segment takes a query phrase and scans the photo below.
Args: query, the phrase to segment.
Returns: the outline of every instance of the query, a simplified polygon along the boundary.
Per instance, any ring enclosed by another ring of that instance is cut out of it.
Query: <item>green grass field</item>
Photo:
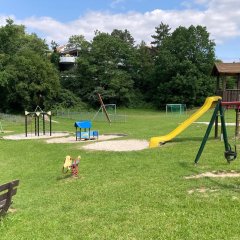
[[[42,140],[0,140],[0,184],[16,179],[20,179],[20,184],[17,195],[13,198],[12,208],[16,211],[10,211],[0,222],[0,239],[5,240],[24,239],[22,240],[61,239],[65,240],[76,239],[200,239],[239,239],[240,195],[240,178],[209,178],[185,179],[184,177],[209,171],[220,171],[239,170],[239,157],[229,165],[224,158],[224,143],[213,138],[213,130],[201,157],[198,166],[194,166],[194,160],[207,126],[202,124],[193,124],[180,135],[172,141],[159,148],[128,152],[85,151],[80,148],[85,143],[71,144],[47,144]],[[129,136],[120,139],[149,139],[153,136],[161,136],[172,130],[190,115],[166,115],[159,112],[147,110],[127,110],[128,119],[127,123],[112,123],[110,127],[107,122],[93,122],[93,129],[99,129],[101,133],[123,133]],[[81,155],[82,159],[80,165],[80,177],[76,179],[60,173],[66,154],[75,157]],[[58,131],[66,131],[75,132],[73,120],[52,118],[60,123],[53,123],[53,130]],[[23,123],[13,123],[6,121],[2,121],[4,130],[11,130],[17,133],[25,132]],[[233,138],[234,127],[228,127],[229,140],[232,145],[236,142]],[[210,111],[198,121],[209,121],[212,112]],[[226,121],[234,122],[234,114],[229,112]]]

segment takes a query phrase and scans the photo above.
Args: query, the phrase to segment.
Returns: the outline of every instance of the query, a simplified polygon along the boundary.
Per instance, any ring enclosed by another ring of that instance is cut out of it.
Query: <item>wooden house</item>
[[[216,86],[216,95],[221,96],[223,101],[226,102],[240,101],[240,63],[224,63],[217,62],[214,66],[212,71],[212,75],[217,77]],[[234,88],[230,89],[227,88],[227,81],[229,80],[226,78],[230,76],[236,79]]]

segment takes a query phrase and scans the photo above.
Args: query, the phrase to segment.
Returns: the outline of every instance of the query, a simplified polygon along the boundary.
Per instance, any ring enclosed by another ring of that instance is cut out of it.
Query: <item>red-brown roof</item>
[[[215,64],[212,71],[212,75],[216,76],[221,75],[233,76],[236,75],[240,74],[240,63],[215,63]]]

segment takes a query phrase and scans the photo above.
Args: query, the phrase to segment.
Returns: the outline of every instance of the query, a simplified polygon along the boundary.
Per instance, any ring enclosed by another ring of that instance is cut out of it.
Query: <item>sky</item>
[[[240,5],[239,0],[137,0],[57,0],[0,0],[0,26],[5,26],[7,17],[13,19],[16,24],[24,24],[28,33],[35,33],[40,37],[46,40],[49,44],[52,40],[61,45],[65,44],[71,35],[84,35],[87,40],[91,41],[94,36],[95,30],[111,33],[113,29],[127,29],[135,39],[136,43],[140,43],[143,39],[149,45],[152,39],[151,37],[155,32],[155,28],[162,22],[169,25],[172,31],[180,26],[188,27],[191,25],[198,26],[196,25],[206,26],[207,30],[210,34],[210,39],[215,41],[216,45],[216,57],[225,62],[240,62]]]

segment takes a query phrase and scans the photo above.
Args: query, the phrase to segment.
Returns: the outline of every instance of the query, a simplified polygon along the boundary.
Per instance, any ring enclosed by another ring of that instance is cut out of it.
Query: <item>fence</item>
[[[24,123],[25,119],[24,116],[19,115],[15,115],[11,114],[0,113],[0,119],[1,119],[8,122],[23,123]]]
[[[106,117],[103,112],[99,112],[96,116],[96,112],[94,111],[79,111],[79,112],[68,110],[63,109],[61,110],[56,110],[54,113],[55,116],[61,118],[66,118],[80,121],[83,120],[103,121],[106,121]],[[127,115],[112,114],[108,114],[111,121],[112,122],[126,122],[127,120]]]

